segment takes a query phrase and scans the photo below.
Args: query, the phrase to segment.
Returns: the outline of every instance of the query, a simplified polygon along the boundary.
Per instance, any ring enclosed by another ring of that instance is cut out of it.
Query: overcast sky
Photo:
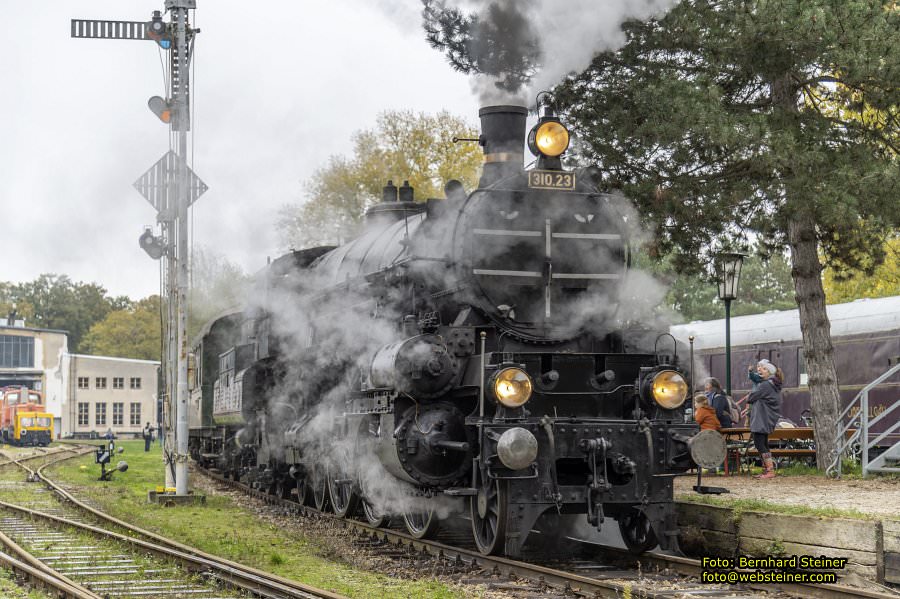
[[[445,109],[477,123],[477,104],[466,77],[452,71],[442,56],[426,44],[418,21],[419,0],[337,0],[326,2],[279,0],[258,3],[198,0],[194,25],[202,30],[196,40],[192,89],[194,102],[193,169],[211,189],[195,203],[193,218],[194,241],[223,254],[251,273],[279,251],[273,224],[279,206],[303,198],[303,182],[332,154],[349,152],[352,132],[372,126],[379,111],[407,108],[432,113]],[[140,250],[136,241],[144,226],[155,222],[155,211],[131,185],[168,150],[167,128],[146,107],[149,96],[165,94],[160,50],[150,41],[70,39],[70,18],[148,21],[152,10],[163,10],[163,0],[43,0],[34,2],[4,2],[3,34],[5,54],[0,61],[0,114],[4,114],[0,150],[0,203],[3,225],[0,240],[0,281],[28,281],[43,273],[65,273],[77,281],[102,283],[111,293],[140,298],[158,291],[158,264]]]

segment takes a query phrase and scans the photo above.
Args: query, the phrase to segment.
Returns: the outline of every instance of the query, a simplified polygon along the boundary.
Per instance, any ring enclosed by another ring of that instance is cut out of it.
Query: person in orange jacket
[[[715,409],[710,406],[708,399],[704,394],[699,393],[694,396],[694,416],[696,421],[699,425],[701,430],[713,430],[718,431],[721,427],[720,421],[718,420]]]

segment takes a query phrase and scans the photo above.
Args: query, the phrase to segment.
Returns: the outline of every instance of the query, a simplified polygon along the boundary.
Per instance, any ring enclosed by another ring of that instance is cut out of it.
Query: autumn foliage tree
[[[159,296],[153,295],[133,303],[123,309],[111,311],[104,319],[94,324],[84,338],[80,352],[92,355],[111,356],[136,359],[161,360],[161,325],[160,300]]]
[[[366,210],[381,199],[382,189],[389,179],[399,186],[406,180],[414,187],[416,199],[422,201],[430,197],[444,197],[443,186],[450,179],[460,180],[468,190],[475,186],[482,159],[480,147],[472,143],[453,143],[453,137],[477,137],[477,133],[469,123],[446,112],[430,115],[408,111],[389,111],[379,116],[373,128],[357,132],[353,138],[352,156],[330,156],[326,165],[316,171],[307,185],[307,198],[304,203],[288,205],[281,209],[276,223],[284,246],[298,248],[332,244],[355,234]]]
[[[128,297],[110,297],[105,288],[96,283],[76,282],[66,275],[46,273],[31,281],[16,283],[0,283],[0,316],[7,316],[14,308],[18,317],[26,320],[27,327],[64,330],[69,333],[68,344],[70,351],[82,351],[81,341],[94,324],[102,320],[112,311],[131,305]]]
[[[799,309],[818,444],[817,465],[824,469],[835,456],[840,400],[821,275],[825,265],[840,264],[843,269],[871,271],[880,261],[885,240],[900,224],[900,172],[897,155],[900,60],[900,13],[889,0],[684,0],[660,20],[627,25],[627,42],[620,50],[597,55],[587,70],[559,87],[555,96],[578,130],[580,157],[600,166],[608,185],[624,188],[656,231],[656,253],[672,253],[678,266],[689,269],[717,250],[744,247],[758,237],[774,248],[789,248],[795,296]],[[886,115],[876,123],[849,115],[868,110]]]

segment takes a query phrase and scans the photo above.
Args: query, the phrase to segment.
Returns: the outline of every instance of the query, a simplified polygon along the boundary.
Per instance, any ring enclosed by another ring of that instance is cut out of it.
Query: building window
[[[139,377],[131,377],[130,380],[130,388],[133,390],[137,390],[141,389],[141,378]]]
[[[85,402],[86,403],[78,402],[78,426],[88,426],[89,422],[89,404]]]
[[[95,382],[95,388],[98,389],[106,389],[107,385],[107,381],[106,377],[96,377]]]
[[[119,390],[124,389],[124,377],[113,377],[113,389]]]
[[[21,367],[30,368],[34,367],[34,338],[14,335],[0,335],[0,367],[5,368],[17,368]]]
[[[78,389],[89,389],[89,377],[78,377],[77,381],[78,387]]]
[[[106,425],[106,403],[95,403],[95,425]]]
[[[130,404],[130,426],[140,426],[141,422],[141,403],[134,402]]]
[[[124,403],[113,403],[113,417],[112,422],[113,426],[122,426],[124,419]]]

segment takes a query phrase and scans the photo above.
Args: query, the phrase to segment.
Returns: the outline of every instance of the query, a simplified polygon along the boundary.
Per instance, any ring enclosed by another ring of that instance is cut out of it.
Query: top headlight
[[[556,157],[565,152],[569,144],[569,132],[559,121],[551,120],[538,124],[531,132],[529,136],[529,142],[530,150],[535,154],[539,153],[545,156],[552,157]]]
[[[531,379],[525,371],[519,368],[513,367],[509,367],[500,371],[494,376],[492,386],[494,394],[498,401],[505,406],[511,408],[516,408],[521,406],[529,400],[531,396],[533,388]]]
[[[653,377],[651,389],[651,393],[653,398],[659,406],[665,409],[675,409],[681,406],[685,402],[688,392],[688,386],[682,375],[677,372],[670,370],[665,370],[658,373]]]

